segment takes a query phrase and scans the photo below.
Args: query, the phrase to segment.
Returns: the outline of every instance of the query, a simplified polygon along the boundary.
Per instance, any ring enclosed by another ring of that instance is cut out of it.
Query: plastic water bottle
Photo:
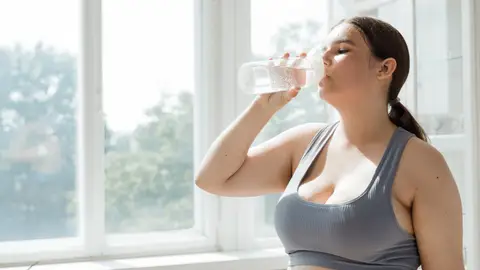
[[[260,94],[284,91],[294,87],[306,87],[318,84],[324,75],[323,51],[318,47],[309,51],[306,57],[301,57],[285,59],[284,58],[261,61],[249,62],[244,64],[239,68],[237,81],[239,89],[248,94]]]

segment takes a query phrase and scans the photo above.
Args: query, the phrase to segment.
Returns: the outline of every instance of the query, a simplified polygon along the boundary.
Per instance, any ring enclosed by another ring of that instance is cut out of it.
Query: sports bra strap
[[[319,153],[324,147],[333,134],[339,122],[334,123],[326,126],[319,130],[313,138],[310,143],[307,147],[292,177],[289,182],[286,193],[296,192],[298,186],[313,163]]]

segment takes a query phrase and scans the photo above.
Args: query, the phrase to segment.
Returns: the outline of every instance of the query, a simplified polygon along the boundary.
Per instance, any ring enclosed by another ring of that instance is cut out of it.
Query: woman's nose
[[[326,67],[331,65],[332,62],[331,57],[330,57],[328,52],[325,52],[322,57],[324,66],[326,66]]]

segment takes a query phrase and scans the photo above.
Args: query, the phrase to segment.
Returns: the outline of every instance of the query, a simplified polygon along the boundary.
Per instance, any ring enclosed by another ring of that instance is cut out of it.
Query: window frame
[[[78,236],[69,238],[4,242],[0,244],[0,249],[9,252],[0,252],[0,265],[25,263],[58,261],[72,261],[88,258],[119,257],[135,257],[139,256],[177,254],[199,252],[209,252],[217,250],[217,231],[220,219],[218,214],[219,198],[194,188],[195,224],[192,229],[175,231],[118,235],[105,233],[105,214],[104,129],[102,94],[103,87],[102,82],[102,0],[79,0],[80,24],[79,34],[81,43],[77,67],[79,71],[77,89],[77,155],[76,160],[78,168],[76,177],[78,225]],[[194,169],[198,167],[208,147],[224,126],[220,121],[212,121],[226,109],[216,106],[207,106],[213,104],[222,104],[215,93],[220,92],[218,74],[220,57],[216,54],[221,48],[221,37],[218,31],[218,24],[222,10],[219,1],[194,0],[194,33],[196,42],[195,51],[194,141]]]
[[[8,253],[0,253],[0,266],[7,264],[22,264],[40,261],[47,263],[56,260],[71,262],[93,258],[133,258],[141,256],[160,256],[158,267],[148,269],[170,269],[164,261],[201,252],[198,257],[228,251],[248,251],[259,250],[261,255],[246,255],[242,253],[234,253],[229,265],[221,264],[221,269],[260,264],[251,262],[249,258],[265,258],[279,253],[269,253],[269,248],[282,247],[277,237],[261,238],[255,237],[253,209],[256,198],[230,198],[215,196],[195,188],[195,228],[180,233],[183,237],[175,239],[177,234],[172,232],[127,236],[114,239],[105,236],[104,214],[103,127],[102,104],[101,21],[102,0],[81,0],[82,6],[81,50],[79,68],[79,113],[78,154],[79,174],[77,182],[80,201],[79,208],[81,234],[77,238],[0,243],[0,250],[8,250]],[[250,57],[250,1],[220,0],[195,0],[195,40],[199,43],[195,47],[195,87],[194,152],[194,169],[198,167],[208,148],[222,130],[228,126],[249,102],[248,97],[238,91],[236,85],[236,73],[238,66]],[[480,184],[474,180],[480,178],[480,169],[476,167],[480,160],[480,93],[473,92],[480,84],[480,20],[473,15],[480,14],[480,5],[474,0],[462,0],[462,22],[464,86],[466,121],[474,124],[466,126],[466,144],[473,147],[467,147],[466,182],[467,197],[465,205],[467,229],[472,233],[466,240],[468,269],[480,269],[480,258],[474,255],[480,253],[480,232],[476,230],[480,225],[480,215],[478,207],[480,200]],[[262,264],[261,269],[277,269],[287,257],[283,255],[269,258],[271,268]],[[433,136],[433,145],[451,147],[449,136]],[[135,245],[116,245],[108,247],[107,243],[135,242],[142,235],[148,239]],[[177,269],[198,269],[198,265],[186,262]],[[38,252],[38,248],[49,246],[48,250]],[[165,240],[151,242],[152,238]],[[140,243],[149,243],[140,249]],[[81,147],[85,145],[93,145],[94,147]],[[133,269],[147,269],[139,266]],[[409,93],[408,98],[416,94]],[[211,262],[205,259],[206,265]],[[224,262],[222,257],[218,262]]]
[[[476,90],[480,85],[480,20],[477,15],[480,14],[480,4],[474,0],[462,0],[462,39],[464,59],[463,64],[463,89],[466,117],[465,121],[473,125],[466,125],[467,143],[472,147],[467,147],[466,152],[467,161],[465,165],[466,171],[466,196],[464,204],[464,211],[468,213],[465,217],[465,226],[470,237],[464,237],[464,241],[467,248],[465,254],[468,269],[476,269],[480,268],[480,258],[476,255],[480,253],[480,233],[478,229],[480,226],[480,215],[479,211],[480,195],[480,185],[478,181],[480,174],[480,169],[478,165],[480,161],[480,94]]]

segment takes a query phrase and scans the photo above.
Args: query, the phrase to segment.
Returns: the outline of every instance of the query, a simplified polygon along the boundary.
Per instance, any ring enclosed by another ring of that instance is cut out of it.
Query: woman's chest
[[[321,168],[314,166],[311,171],[306,176],[298,188],[298,195],[307,201],[322,204],[339,204],[349,202],[358,198],[368,190],[375,180],[377,165],[368,160],[364,159],[359,159],[342,164],[340,162],[333,162],[333,164],[326,164]]]

